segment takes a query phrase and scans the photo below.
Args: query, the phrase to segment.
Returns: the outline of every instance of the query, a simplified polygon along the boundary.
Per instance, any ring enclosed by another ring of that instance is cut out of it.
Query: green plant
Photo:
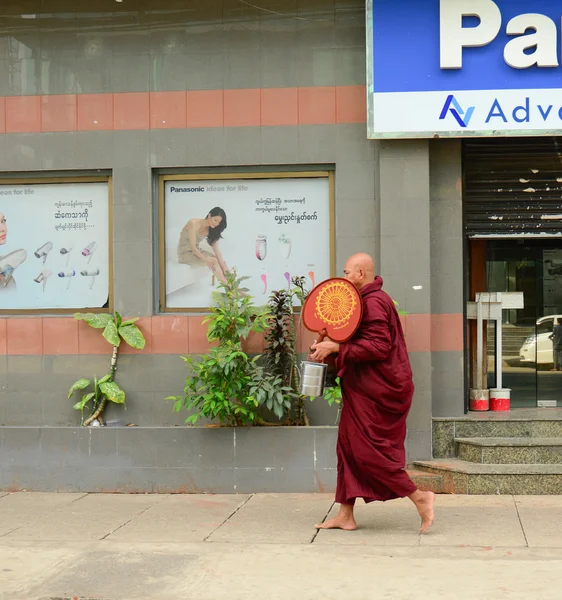
[[[97,419],[103,425],[102,415],[108,403],[125,404],[125,393],[114,381],[120,344],[122,340],[134,349],[143,349],[145,345],[145,339],[141,331],[135,324],[138,319],[123,320],[117,311],[114,315],[110,314],[76,313],[73,317],[80,321],[84,321],[91,327],[95,329],[103,329],[102,335],[113,347],[109,373],[100,379],[94,377],[93,382],[86,378],[81,378],[72,385],[68,394],[69,400],[76,391],[83,391],[93,385],[93,391],[84,394],[79,402],[74,405],[74,410],[80,410],[82,415],[82,425],[87,426]],[[90,416],[84,421],[84,412],[91,402]]]
[[[238,277],[234,271],[226,274],[226,283],[219,283],[219,290],[213,293],[215,304],[211,314],[202,321],[209,324],[207,338],[211,341],[218,341],[222,343],[230,342],[237,343],[242,339],[246,339],[251,332],[263,333],[268,327],[271,316],[267,307],[255,307],[251,297],[247,295],[248,290],[241,285],[249,277]]]
[[[284,388],[292,391],[289,395],[292,400],[291,406],[287,405],[286,414],[288,420],[293,414],[298,425],[309,425],[304,402],[304,397],[299,394],[300,380],[297,365],[298,357],[296,348],[297,336],[297,327],[295,323],[295,311],[294,304],[296,298],[302,306],[309,293],[305,287],[306,281],[304,277],[295,277],[291,280],[293,287],[289,290],[274,291],[270,296],[269,305],[272,318],[265,338],[266,344],[264,353],[266,365],[269,373],[279,380]],[[299,318],[299,330],[301,323]]]
[[[257,410],[259,406],[265,406],[280,418],[291,405],[293,390],[282,385],[281,379],[264,373],[264,368],[258,365],[259,356],[251,358],[242,350],[240,344],[231,341],[227,341],[217,347],[211,349],[207,355],[199,358],[191,356],[181,358],[192,368],[192,374],[186,380],[183,396],[170,397],[166,399],[174,401],[174,411],[179,412],[183,409],[194,412],[186,418],[186,423],[195,425],[201,416],[211,420],[217,420],[224,425],[237,426],[259,423],[261,419]]]
[[[310,292],[310,291],[305,288],[306,283],[306,279],[304,276],[294,277],[291,281],[294,287],[292,290],[292,294],[297,297],[301,306],[303,306]]]
[[[171,397],[166,398],[174,401],[174,409],[178,412],[184,409],[195,412],[186,418],[186,424],[195,424],[201,416],[228,425],[243,425],[253,423],[258,419],[257,409],[259,405],[257,399],[251,392],[256,359],[251,359],[243,352],[239,343],[228,340],[213,349],[204,357],[187,356],[181,358],[192,370],[192,374],[186,378],[183,396]]]
[[[336,385],[332,387],[326,387],[324,391],[323,397],[327,402],[330,407],[334,404],[342,404],[342,394],[340,378],[336,376],[335,383]]]
[[[256,424],[262,421],[258,411],[259,406],[265,406],[280,418],[290,407],[294,392],[290,387],[283,385],[282,378],[266,372],[265,368],[258,363],[260,356],[251,358],[242,350],[242,343],[252,332],[261,333],[267,330],[272,319],[269,307],[256,307],[242,286],[246,277],[238,277],[235,272],[227,274],[227,279],[214,294],[215,305],[204,322],[208,324],[208,341],[218,341],[218,345],[210,350],[206,355],[182,357],[191,372],[186,379],[183,395],[170,396],[166,399],[174,402],[174,409],[178,412],[184,409],[192,413],[186,419],[186,424],[195,424],[201,416],[230,426]]]
[[[296,360],[296,330],[291,292],[283,291],[273,291],[270,296],[269,304],[272,317],[269,328],[265,336],[266,348],[264,353],[265,359],[269,372],[279,377],[285,386],[292,386],[293,370]]]
[[[281,420],[283,416],[290,413],[294,401],[298,400],[299,396],[291,386],[284,385],[281,377],[270,374],[265,374],[263,367],[255,365],[257,370],[254,378],[254,382],[250,390],[251,395],[256,397],[258,404],[265,407],[274,413],[277,418]]]
[[[83,378],[74,383],[69,392],[70,399],[75,391],[82,391],[93,385],[93,392],[84,394],[81,400],[74,405],[74,409],[82,411],[82,421],[85,427],[96,419],[101,420],[101,415],[108,400],[116,404],[125,404],[125,393],[116,383],[110,380],[110,375],[108,374],[99,380],[95,376],[93,383],[89,379]],[[92,415],[85,423],[83,418],[86,405],[91,401],[93,402]]]
[[[402,316],[406,316],[408,314],[407,311],[402,310],[398,307],[400,306],[398,302],[395,300],[393,300],[394,303],[397,310],[398,314]]]

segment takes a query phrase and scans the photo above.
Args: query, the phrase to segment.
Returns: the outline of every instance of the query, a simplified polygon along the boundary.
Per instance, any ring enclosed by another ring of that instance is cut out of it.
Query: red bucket
[[[505,412],[510,411],[510,389],[494,389],[490,391],[490,410],[494,412]]]
[[[479,390],[473,388],[470,392],[470,403],[469,405],[470,411],[481,412],[489,410],[489,390],[485,389]]]

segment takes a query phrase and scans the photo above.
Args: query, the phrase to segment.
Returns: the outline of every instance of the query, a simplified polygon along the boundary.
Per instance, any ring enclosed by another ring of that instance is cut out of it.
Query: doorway
[[[502,345],[503,387],[511,389],[511,408],[544,407],[562,407],[562,370],[554,370],[554,347],[550,338],[558,318],[562,319],[562,240],[552,239],[515,239],[478,240],[479,245],[485,244],[485,251],[480,254],[485,257],[485,281],[486,292],[522,292],[524,297],[524,309],[503,311],[502,326]],[[488,323],[486,339],[488,388],[496,387],[495,358],[495,324]]]

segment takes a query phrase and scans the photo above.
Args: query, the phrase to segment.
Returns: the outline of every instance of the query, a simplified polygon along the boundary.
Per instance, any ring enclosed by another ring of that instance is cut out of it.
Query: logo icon
[[[462,128],[467,128],[473,115],[475,108],[474,106],[470,107],[465,111],[454,96],[450,94],[447,98],[439,119],[444,120],[449,112],[451,113]]]

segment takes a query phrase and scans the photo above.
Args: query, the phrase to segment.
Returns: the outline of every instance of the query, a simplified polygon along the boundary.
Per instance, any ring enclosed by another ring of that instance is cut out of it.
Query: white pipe
[[[503,364],[502,355],[503,351],[502,344],[502,324],[503,310],[500,311],[499,319],[495,322],[497,323],[496,328],[496,385],[497,389],[502,390],[502,370]],[[502,294],[498,292],[498,296],[497,300],[502,307]]]
[[[477,304],[477,376],[476,389],[483,389],[483,331],[482,308],[482,303],[481,299],[478,299]]]
[[[496,383],[498,389],[503,389],[502,384],[502,369],[503,365],[502,356],[502,319],[497,320],[496,335]]]

